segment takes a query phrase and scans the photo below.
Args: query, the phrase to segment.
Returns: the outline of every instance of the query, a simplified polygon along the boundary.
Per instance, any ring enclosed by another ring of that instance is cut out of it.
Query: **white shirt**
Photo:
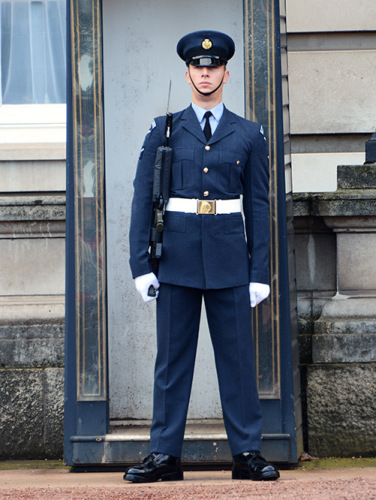
[[[211,127],[212,135],[213,135],[223,114],[224,108],[223,101],[213,108],[209,110],[200,107],[193,103],[192,102],[192,107],[196,115],[202,129],[203,130],[205,125],[206,119],[205,120],[204,115],[207,111],[211,111],[212,115],[209,118],[209,122]]]

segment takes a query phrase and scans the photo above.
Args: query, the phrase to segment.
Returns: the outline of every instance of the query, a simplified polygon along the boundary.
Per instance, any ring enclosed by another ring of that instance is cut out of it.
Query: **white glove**
[[[159,293],[157,290],[160,286],[159,282],[155,274],[153,272],[146,274],[135,278],[135,285],[137,290],[140,294],[145,302],[149,302],[156,299]],[[148,294],[150,286],[153,286],[156,291],[156,296],[149,296]]]
[[[270,293],[270,286],[266,284],[252,282],[249,284],[250,300],[250,304],[252,308],[256,307],[257,305],[268,297]]]

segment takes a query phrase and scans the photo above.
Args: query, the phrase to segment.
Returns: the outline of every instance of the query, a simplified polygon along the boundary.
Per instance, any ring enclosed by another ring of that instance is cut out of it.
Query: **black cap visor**
[[[192,64],[193,66],[200,67],[215,67],[222,66],[226,64],[226,61],[223,60],[216,56],[196,56],[187,61],[187,65]]]

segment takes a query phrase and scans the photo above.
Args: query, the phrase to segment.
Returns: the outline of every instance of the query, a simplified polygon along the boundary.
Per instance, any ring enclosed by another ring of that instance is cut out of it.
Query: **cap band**
[[[191,60],[187,61],[187,65],[191,64],[197,67],[202,67],[221,66],[226,64],[226,62],[221,59],[217,56],[196,56],[191,59]]]

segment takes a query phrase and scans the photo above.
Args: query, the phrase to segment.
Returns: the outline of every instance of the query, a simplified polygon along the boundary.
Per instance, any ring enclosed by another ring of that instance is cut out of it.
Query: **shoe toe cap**
[[[280,475],[278,471],[272,464],[266,466],[261,470],[261,474],[262,478],[269,479],[276,479],[280,477]]]

